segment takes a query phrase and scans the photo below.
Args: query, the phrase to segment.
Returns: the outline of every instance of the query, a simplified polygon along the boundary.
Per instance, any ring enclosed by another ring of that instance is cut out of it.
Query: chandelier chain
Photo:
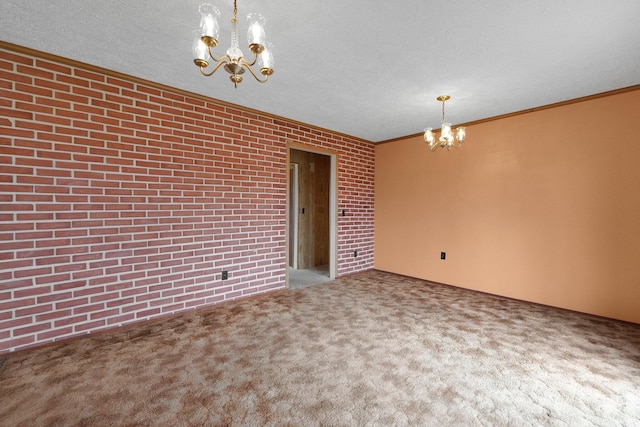
[[[234,0],[234,4],[233,17],[232,23],[237,23],[237,0]]]

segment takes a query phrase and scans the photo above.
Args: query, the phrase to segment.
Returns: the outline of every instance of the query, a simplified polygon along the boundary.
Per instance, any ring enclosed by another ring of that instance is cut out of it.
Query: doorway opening
[[[304,146],[289,147],[288,158],[287,201],[288,205],[287,226],[287,284],[289,288],[300,288],[332,280],[337,276],[337,161],[336,154]]]

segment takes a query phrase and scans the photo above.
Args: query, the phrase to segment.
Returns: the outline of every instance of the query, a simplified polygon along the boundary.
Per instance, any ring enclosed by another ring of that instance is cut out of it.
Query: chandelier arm
[[[212,59],[216,62],[220,62],[224,60],[225,58],[229,59],[228,55],[226,54],[223,55],[218,58],[215,57],[213,53],[212,48],[211,46],[208,46],[208,52],[211,59]],[[226,61],[225,62],[226,64]]]
[[[268,75],[265,75],[265,76],[264,80],[261,80],[257,75],[252,68],[253,63],[251,64],[247,63],[243,58],[244,65],[246,69],[250,72],[255,79],[256,80],[261,83],[265,83],[268,79]]]
[[[219,61],[217,65],[213,68],[211,72],[206,72],[204,71],[204,67],[200,67],[200,71],[202,75],[207,77],[212,75],[222,66],[228,63],[229,62],[225,60],[223,61]],[[222,60],[228,55],[224,55],[224,56],[219,59]]]
[[[257,61],[258,57],[258,53],[255,53],[254,51],[254,57],[252,62],[250,63],[243,57],[242,59],[244,64],[250,67],[255,65]]]

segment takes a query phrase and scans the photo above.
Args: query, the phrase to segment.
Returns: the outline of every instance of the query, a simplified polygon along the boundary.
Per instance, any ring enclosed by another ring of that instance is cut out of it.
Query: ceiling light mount
[[[436,98],[437,101],[442,102],[442,114],[441,135],[437,140],[431,127],[424,129],[424,139],[431,151],[433,151],[438,147],[445,148],[448,150],[455,147],[460,147],[466,136],[466,132],[465,127],[458,127],[455,131],[455,135],[451,128],[451,124],[445,122],[445,102],[452,98],[448,95],[441,95]]]
[[[195,40],[193,46],[194,64],[199,68],[202,75],[211,76],[222,66],[230,75],[230,79],[236,88],[243,79],[241,75],[248,71],[259,82],[263,83],[267,81],[269,76],[273,74],[273,57],[271,44],[266,42],[264,29],[265,19],[261,14],[251,13],[247,16],[249,49],[254,55],[252,61],[246,60],[239,46],[237,32],[237,0],[234,0],[233,16],[232,21],[231,45],[223,56],[216,57],[212,50],[218,45],[220,27],[218,21],[221,12],[212,4],[206,3],[200,5],[199,10],[201,15],[200,28],[194,31]],[[252,67],[259,62],[259,72],[264,78],[259,77],[257,72]],[[218,64],[210,71],[206,71],[212,61]]]

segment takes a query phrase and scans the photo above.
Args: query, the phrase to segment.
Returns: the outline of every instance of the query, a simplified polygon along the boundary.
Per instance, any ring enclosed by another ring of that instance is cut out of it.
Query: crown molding
[[[500,120],[516,116],[544,110],[560,107],[596,99],[604,97],[611,96],[633,91],[640,90],[640,84],[631,86],[604,92],[568,100],[518,111],[501,115],[491,117],[474,121],[457,124],[454,126],[471,126],[493,121]],[[377,142],[376,145],[391,143],[415,137],[423,136],[422,132],[413,134]],[[434,129],[434,131],[438,131],[441,129]]]

